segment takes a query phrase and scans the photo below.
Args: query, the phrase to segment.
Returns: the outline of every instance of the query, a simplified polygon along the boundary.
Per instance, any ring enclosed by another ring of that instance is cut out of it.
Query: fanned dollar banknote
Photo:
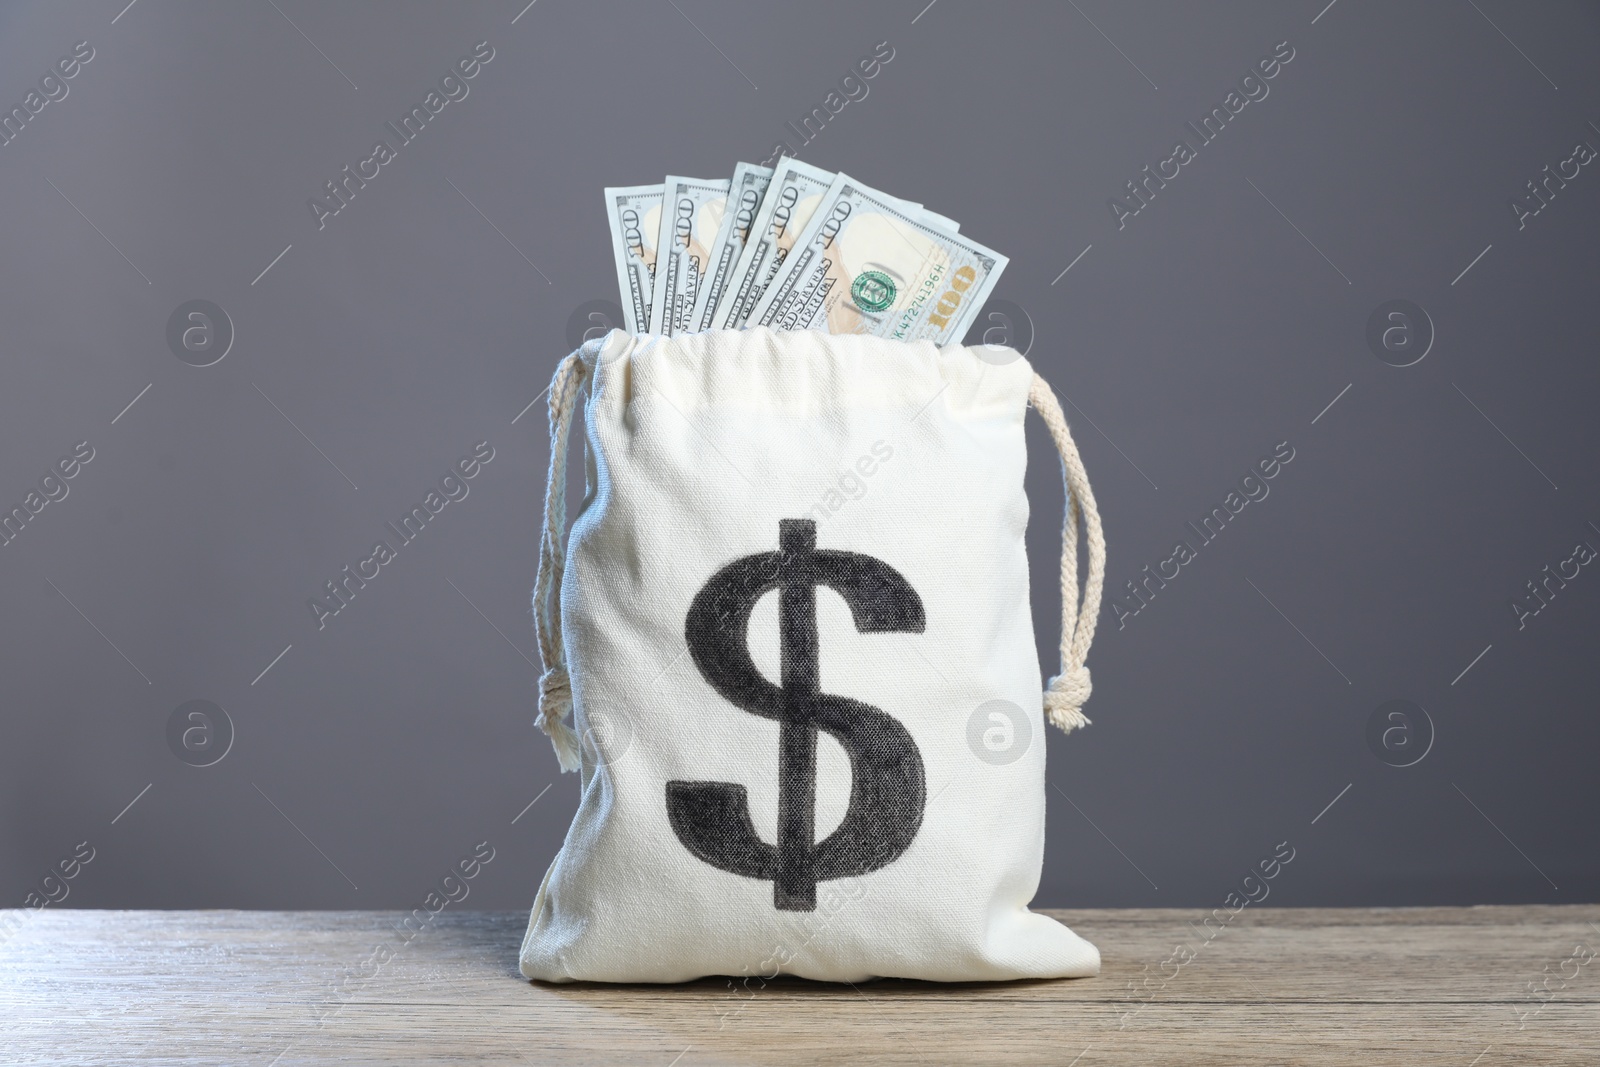
[[[781,267],[784,258],[834,177],[832,173],[784,156],[778,163],[726,292],[712,321],[713,328],[735,329],[744,327],[750,314]]]
[[[659,234],[664,185],[605,188],[604,192],[622,303],[624,322],[630,333],[649,333],[652,327],[651,308],[655,286],[656,244]]]
[[[657,247],[657,265],[651,318],[654,332],[668,336],[691,331],[690,318],[703,283],[712,245],[722,222],[730,186],[730,182],[670,176],[664,182],[665,191]]]
[[[837,334],[865,334],[903,340],[930,340],[941,344],[959,339],[992,290],[1008,259],[928,218],[925,213],[841,174],[836,178],[747,322],[780,330],[818,329]]]
[[[784,156],[773,169],[740,162],[729,181],[668,176],[661,185],[608,188],[605,195],[626,327],[634,332],[668,335],[761,325],[777,330],[816,330],[948,343],[959,340],[975,319],[1008,261],[1004,256],[962,235],[955,220],[850,179]]]
[[[721,224],[708,250],[709,262],[686,328],[690,333],[711,329],[713,318],[728,288],[773,174],[773,169],[740,162],[731,181]]]

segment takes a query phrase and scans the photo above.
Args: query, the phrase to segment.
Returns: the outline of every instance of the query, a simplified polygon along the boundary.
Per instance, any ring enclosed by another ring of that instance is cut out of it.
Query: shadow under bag
[[[855,982],[878,976],[954,981],[1091,976],[1099,972],[1099,951],[1062,924],[1027,909],[1039,885],[1044,841],[1046,719],[1066,731],[1082,725],[1091,682],[1084,664],[1100,603],[1105,544],[1092,494],[1054,392],[1013,350],[753,328],[664,338],[613,332],[564,358],[550,387],[551,463],[533,614],[544,663],[538,717],[565,770],[580,771],[581,804],[540,887],[519,956],[523,975],[544,981],[678,982],[710,975],[777,975]],[[1066,489],[1061,570],[1061,672],[1042,689],[1029,601],[1024,413],[1039,410],[1059,451]],[[568,427],[585,384],[586,494],[564,549]],[[1088,568],[1078,605],[1078,517],[1085,526]]]

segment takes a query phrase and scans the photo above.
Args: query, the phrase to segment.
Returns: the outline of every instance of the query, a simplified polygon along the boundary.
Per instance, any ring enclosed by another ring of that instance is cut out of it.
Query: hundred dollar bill
[[[991,291],[1009,260],[996,252],[927,219],[924,213],[841,174],[836,178],[748,321],[750,325],[765,325],[776,330],[820,329],[835,334],[859,333],[902,340],[930,340],[942,345],[960,337]]]
[[[710,317],[709,328],[743,328],[768,287],[782,268],[783,261],[837,174],[782,156],[773,170],[773,176],[735,268]],[[890,198],[913,214],[920,212],[954,232],[959,230],[958,223],[912,202]]]
[[[626,329],[635,333],[648,333],[651,328],[651,309],[664,185],[605,188],[607,211]]]
[[[774,169],[773,177],[750,228],[750,233],[712,320],[712,328],[742,329],[786,256],[835,176],[833,173],[783,156]]]
[[[721,224],[709,248],[709,261],[687,325],[688,332],[699,332],[710,328],[717,309],[729,291],[729,285],[774,172],[772,168],[740,162],[736,167],[731,183]]]
[[[730,187],[729,180],[710,180],[668,176],[664,184],[665,193],[657,243],[658,255],[651,319],[653,332],[668,336],[691,331],[690,317],[705,278],[711,248],[723,218]]]

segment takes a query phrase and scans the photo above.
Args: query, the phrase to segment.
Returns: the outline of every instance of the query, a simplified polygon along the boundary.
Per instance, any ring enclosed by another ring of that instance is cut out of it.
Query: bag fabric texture
[[[1094,976],[1100,953],[1060,922],[1027,909],[1041,878],[1045,806],[1045,719],[1066,730],[1082,725],[1091,682],[1084,664],[1100,603],[1105,547],[1092,494],[1055,394],[1014,350],[755,328],[667,337],[610,332],[564,359],[550,387],[551,463],[533,614],[544,661],[538,718],[565,769],[580,772],[581,804],[539,889],[519,955],[522,974],[542,981],[676,982],[714,975],[791,975],[843,983],[887,976],[947,981]],[[1042,688],[1030,608],[1026,523],[1024,414],[1030,405],[1041,413],[1062,458],[1064,493],[1061,672]],[[586,490],[565,547],[567,435],[584,386]],[[1078,594],[1078,520],[1088,549],[1082,604]]]

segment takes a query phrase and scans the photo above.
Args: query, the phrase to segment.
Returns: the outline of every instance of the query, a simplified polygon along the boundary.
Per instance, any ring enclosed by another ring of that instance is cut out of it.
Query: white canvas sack
[[[664,338],[613,332],[563,359],[550,387],[551,463],[534,610],[543,661],[539,718],[565,769],[581,771],[581,805],[539,890],[519,956],[523,975],[546,981],[676,982],[712,975],[776,975],[851,982],[885,976],[951,981],[1088,976],[1099,972],[1099,951],[1062,924],[1027,909],[1041,878],[1045,806],[1045,718],[1065,730],[1087,723],[1080,710],[1091,689],[1084,659],[1093,636],[1104,570],[1104,542],[1091,490],[1053,391],[1015,351],[756,328]],[[1060,453],[1067,488],[1061,570],[1061,670],[1042,693],[1029,601],[1023,417],[1030,404],[1041,413]],[[568,426],[585,383],[587,492],[563,551]],[[1082,514],[1089,561],[1080,609],[1077,585],[1077,525]]]

